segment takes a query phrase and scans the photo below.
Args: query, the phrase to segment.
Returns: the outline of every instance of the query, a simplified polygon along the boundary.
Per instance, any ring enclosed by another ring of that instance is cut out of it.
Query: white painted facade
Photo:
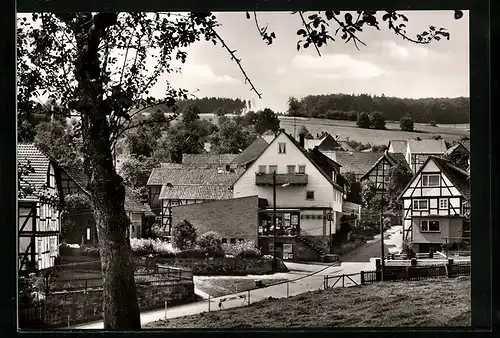
[[[451,241],[457,241],[462,235],[462,221],[467,205],[466,200],[462,194],[453,184],[447,176],[441,170],[431,158],[414,178],[402,196],[403,204],[403,237],[413,243],[420,244],[444,244]],[[429,222],[433,222],[433,229],[430,228]],[[432,179],[432,184],[422,182],[431,182]]]
[[[260,156],[235,183],[233,192],[234,198],[238,198],[257,195],[261,198],[266,199],[271,207],[273,202],[273,186],[256,186],[256,173],[265,166],[266,173],[271,174],[273,169],[276,168],[276,174],[289,174],[289,166],[295,166],[295,172],[299,172],[299,166],[305,166],[305,172],[308,176],[308,183],[304,186],[276,186],[276,208],[287,208],[300,209],[302,214],[314,216],[321,215],[321,217],[300,218],[300,229],[310,235],[324,236],[325,223],[328,227],[328,223],[324,218],[325,210],[331,208],[334,213],[334,224],[338,223],[338,214],[342,212],[342,192],[333,186],[284,133],[280,133]],[[314,192],[314,199],[308,199],[306,192]],[[280,144],[285,144],[285,153],[280,153]],[[332,233],[335,233],[335,227],[332,227]]]

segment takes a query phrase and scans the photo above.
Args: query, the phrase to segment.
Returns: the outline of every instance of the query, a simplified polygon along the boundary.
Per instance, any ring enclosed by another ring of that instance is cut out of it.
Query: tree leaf
[[[250,14],[247,10],[246,14],[246,18],[249,19],[250,19]]]
[[[304,29],[300,29],[297,31],[297,35],[306,35],[306,31]]]
[[[461,19],[463,16],[463,12],[460,10],[455,10],[454,14],[454,18],[457,20]]]
[[[331,20],[332,19],[334,15],[333,11],[325,11],[325,15],[328,20]]]

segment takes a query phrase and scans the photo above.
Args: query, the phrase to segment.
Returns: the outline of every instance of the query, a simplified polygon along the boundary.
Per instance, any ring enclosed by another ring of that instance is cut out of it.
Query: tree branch
[[[319,56],[321,57],[321,54],[317,45],[315,39],[312,38],[309,26],[306,22],[301,11],[298,12],[303,23],[311,40],[312,41]]]
[[[235,49],[234,51],[229,48],[225,42],[215,30],[216,29],[210,28],[213,32],[216,38],[220,41],[224,48],[228,51],[231,56],[231,59],[235,61],[243,74],[245,78],[245,83],[249,83],[251,87],[251,90],[255,92],[259,98],[262,98],[262,94],[258,92],[250,79],[243,68],[241,64],[241,59],[238,59],[235,55]]]

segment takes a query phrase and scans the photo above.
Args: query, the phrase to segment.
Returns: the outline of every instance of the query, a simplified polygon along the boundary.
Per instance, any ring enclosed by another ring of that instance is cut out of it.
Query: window
[[[270,165],[269,168],[269,173],[272,174],[274,172],[278,173],[277,172],[277,165]]]
[[[309,200],[313,200],[314,198],[314,191],[307,191],[306,194],[306,199]]]
[[[439,186],[440,184],[440,175],[438,174],[430,174],[426,175],[422,175],[422,186],[427,187]]]
[[[279,154],[285,154],[286,152],[286,143],[279,143]]]
[[[423,220],[420,222],[421,232],[440,232],[440,222],[436,220]]]
[[[235,244],[236,243],[236,239],[235,238],[231,238],[230,241],[231,244]]]
[[[266,173],[266,165],[259,165],[258,168],[258,173]]]
[[[221,244],[226,244],[227,242],[227,238],[222,238],[221,242],[223,243]]]
[[[439,209],[448,209],[448,199],[444,198],[440,198],[442,199],[439,199]]]
[[[294,174],[295,172],[295,165],[288,165],[287,168],[287,173],[290,174]]]
[[[172,199],[171,204],[172,207],[177,206],[179,205],[179,201],[177,200],[173,200]]]
[[[414,200],[413,203],[413,210],[427,210],[428,208],[428,200]]]
[[[305,165],[299,165],[298,168],[298,173],[303,174],[305,173]]]

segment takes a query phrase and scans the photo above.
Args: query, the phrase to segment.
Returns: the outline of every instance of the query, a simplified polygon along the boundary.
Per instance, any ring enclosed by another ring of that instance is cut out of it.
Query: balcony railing
[[[297,174],[276,174],[276,184],[279,185],[287,184],[292,185],[308,185],[308,174],[301,174],[295,173]],[[265,185],[273,185],[273,174],[256,173],[256,185],[260,186]]]

